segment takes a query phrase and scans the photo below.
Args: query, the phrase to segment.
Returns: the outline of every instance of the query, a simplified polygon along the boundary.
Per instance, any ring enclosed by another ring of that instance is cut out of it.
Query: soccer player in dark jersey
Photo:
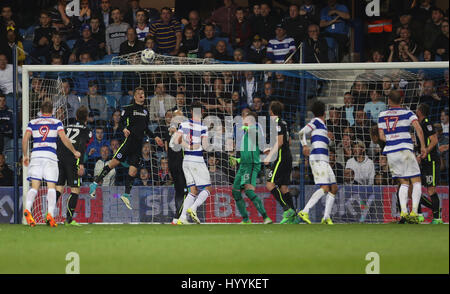
[[[430,199],[424,195],[421,196],[421,204],[431,209],[433,214],[432,224],[438,224],[443,223],[440,214],[440,201],[436,191],[436,186],[438,185],[439,175],[439,165],[440,161],[437,149],[438,140],[436,132],[432,124],[428,118],[429,112],[429,106],[426,104],[420,104],[416,110],[416,114],[422,128],[426,145],[427,155],[424,159],[418,158],[421,170],[422,184],[427,188],[427,192],[430,198]],[[420,141],[417,140],[420,149]],[[419,219],[423,221],[423,216]]]
[[[71,187],[71,193],[68,200],[66,215],[66,224],[76,226],[80,226],[73,218],[74,212],[77,205],[80,189],[80,178],[84,173],[83,159],[87,144],[92,137],[92,131],[86,126],[88,117],[89,109],[85,106],[81,106],[76,112],[76,118],[77,122],[75,124],[71,124],[65,127],[65,133],[77,151],[80,151],[81,157],[77,159],[70,155],[73,154],[65,147],[61,140],[58,140],[57,145],[57,151],[59,175],[56,190],[57,202],[64,190],[66,184]]]
[[[171,148],[175,145],[172,139],[174,135],[178,129],[178,124],[182,121],[178,121],[177,118],[183,117],[183,113],[177,109],[173,113],[172,123],[168,133],[167,134],[168,136],[165,141],[170,143],[167,150],[169,170],[172,176],[174,182],[175,192],[175,206],[176,210],[175,217],[171,223],[176,225],[181,214],[184,200],[187,193],[186,181],[182,167],[183,163],[183,150],[176,151]]]
[[[143,87],[137,87],[134,91],[134,99],[133,103],[124,107],[121,114],[121,124],[125,138],[119,148],[113,156],[112,160],[103,169],[99,175],[94,178],[94,182],[90,186],[90,192],[91,197],[95,197],[95,192],[99,182],[114,168],[126,160],[129,165],[129,170],[125,182],[125,193],[122,194],[120,198],[129,209],[133,209],[130,202],[130,194],[134,180],[137,174],[137,168],[143,142],[145,136],[151,137],[150,129],[148,129],[149,121],[149,113],[144,104],[145,100],[145,93]]]
[[[293,202],[292,197],[289,192],[290,178],[292,167],[292,155],[289,146],[289,135],[287,123],[280,118],[284,107],[282,103],[278,101],[274,101],[270,103],[269,108],[270,119],[275,121],[277,130],[277,136],[275,145],[271,147],[270,151],[264,160],[264,164],[267,165],[271,164],[270,170],[266,184],[266,187],[282,207],[284,211],[282,220],[279,224],[291,223],[295,222],[297,219]]]

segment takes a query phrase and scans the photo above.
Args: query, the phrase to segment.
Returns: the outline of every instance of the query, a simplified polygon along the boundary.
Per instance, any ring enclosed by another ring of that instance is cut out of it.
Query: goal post
[[[293,155],[292,187],[297,187],[296,208],[301,209],[315,188],[309,168],[308,159],[303,156],[297,132],[312,118],[308,108],[317,98],[327,104],[327,121],[340,123],[328,127],[332,144],[330,148],[335,155],[336,169],[342,182],[338,184],[340,190],[332,217],[339,222],[387,222],[395,218],[393,193],[395,186],[392,182],[383,157],[372,141],[371,129],[375,124],[374,114],[386,105],[386,90],[399,89],[405,93],[405,106],[414,109],[426,90],[423,84],[431,80],[435,91],[426,96],[441,95],[440,99],[431,100],[435,112],[448,107],[448,62],[371,63],[305,64],[223,64],[178,58],[162,58],[152,64],[141,64],[140,59],[132,56],[114,60],[111,64],[67,65],[23,65],[22,70],[22,119],[23,133],[36,110],[31,97],[32,86],[31,78],[38,74],[53,73],[60,77],[73,77],[85,73],[103,77],[97,80],[104,96],[114,96],[115,108],[123,106],[118,100],[128,95],[123,87],[128,78],[125,73],[136,75],[128,87],[142,86],[153,91],[163,79],[167,87],[171,86],[175,75],[181,75],[190,91],[197,92],[189,97],[189,101],[202,100],[199,88],[205,84],[204,73],[208,73],[212,89],[215,79],[223,79],[230,72],[236,83],[234,90],[239,93],[249,91],[253,86],[246,85],[245,74],[250,72],[259,80],[259,95],[264,97],[264,83],[269,82],[276,92],[291,97],[287,100],[280,96],[276,97],[288,106],[284,113],[290,129],[291,148]],[[137,211],[129,213],[121,207],[116,196],[121,190],[111,186],[104,189],[102,204],[111,206],[102,215],[104,222],[168,222],[173,210],[173,199],[166,203],[173,191],[159,185],[152,185],[146,188],[139,187],[139,199],[132,200]],[[201,214],[202,220],[213,223],[234,222],[240,217],[235,208],[231,194],[232,180],[216,186],[216,198],[205,204]],[[264,197],[266,206],[270,206],[276,220],[282,212],[265,188],[262,179],[256,192]],[[225,150],[217,161],[218,168],[222,170],[228,179],[233,177],[235,170],[227,165],[227,157],[234,152],[222,146]],[[210,113],[221,118],[239,116],[242,109],[228,111],[224,105],[208,108]],[[25,200],[29,185],[26,179],[27,169],[23,166],[23,196]],[[319,204],[312,217],[316,222],[323,207]],[[358,178],[359,172],[364,173],[370,168],[370,179]],[[232,130],[231,138],[224,135],[223,146],[230,138],[236,144],[236,137]],[[447,92],[437,93],[438,88],[447,82]],[[346,93],[350,93],[353,100],[346,108]],[[440,189],[440,196],[448,199],[448,190]],[[156,108],[156,113],[150,113],[162,121],[160,109]],[[143,212],[138,210],[143,204],[151,208]],[[356,152],[363,152],[365,157],[357,159]],[[158,150],[157,143],[151,142],[151,149]],[[161,169],[161,157],[158,162],[155,172]],[[278,75],[285,78],[284,82],[277,81]],[[122,88],[114,88],[115,83],[122,84]],[[155,196],[145,198],[145,192]],[[390,89],[382,87],[390,82]],[[352,177],[352,182],[346,182],[348,177]],[[156,213],[163,209],[162,216]],[[78,93],[79,98],[86,93]],[[173,93],[177,93],[177,84]]]

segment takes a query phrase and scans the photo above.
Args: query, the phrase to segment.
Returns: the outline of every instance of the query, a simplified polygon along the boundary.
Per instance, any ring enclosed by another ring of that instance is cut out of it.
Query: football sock
[[[48,189],[47,197],[48,209],[48,213],[50,213],[53,217],[56,215],[54,215],[56,204],[56,190],[54,189]]]
[[[291,192],[286,192],[288,193],[283,194],[283,198],[286,203],[287,203],[288,207],[293,209],[295,210],[293,201],[292,197],[293,198],[291,194],[289,193]]]
[[[178,217],[181,219],[187,220],[186,219],[186,215],[187,209],[191,207],[194,203],[196,199],[196,198],[193,194],[189,193],[188,194],[185,199],[183,204],[183,208],[180,216]]]
[[[335,195],[329,192],[327,195],[325,207],[324,218],[326,219],[330,218],[330,216],[335,199]]]
[[[417,214],[418,212],[418,208],[420,201],[422,193],[422,186],[421,182],[417,182],[413,184],[412,197],[412,211]]]
[[[270,191],[271,193],[277,201],[282,207],[284,211],[286,211],[290,209],[290,208],[283,198],[282,194],[278,187],[276,187]]]
[[[194,203],[190,208],[195,212],[196,212],[198,207],[203,204],[210,195],[210,192],[207,190],[205,189],[201,191],[197,197]]]
[[[439,219],[441,218],[440,213],[440,201],[438,196],[437,193],[434,193],[434,194],[430,196],[432,205],[433,218],[435,219]]]
[[[111,167],[110,169],[109,165],[105,165],[101,172],[98,176],[94,177],[94,182],[98,184],[99,182],[103,180],[103,178],[111,171]]]
[[[177,220],[180,216],[182,212],[183,206],[183,204],[186,198],[186,194],[182,196],[184,197],[177,197],[177,195],[176,195],[175,199],[176,215]]]
[[[236,203],[236,206],[239,212],[243,218],[244,220],[248,220],[248,213],[246,208],[246,204],[243,198],[242,197],[241,192],[233,189],[232,194]]]
[[[27,193],[25,209],[29,210],[31,212],[33,204],[33,203],[38,192],[38,191],[32,188],[27,192]]]
[[[246,190],[245,193],[255,206],[257,210],[264,219],[267,218],[267,214],[263,203],[260,198],[256,195],[255,191],[251,190]]]
[[[74,213],[76,208],[79,195],[75,193],[71,193],[69,197],[67,205],[66,220],[69,224],[72,221]]]
[[[302,211],[306,213],[309,213],[309,211],[325,194],[324,190],[321,188],[314,193],[313,194]]]
[[[134,180],[135,177],[133,177],[128,174],[127,175],[125,181],[125,194],[131,195],[130,194]]]
[[[420,200],[419,206],[418,209],[418,213],[421,214],[422,212],[422,205],[430,209],[432,209],[432,203],[428,198],[426,195],[422,194]]]
[[[408,212],[407,209],[408,193],[409,185],[403,184],[402,184],[399,189],[399,198],[401,210],[402,213],[406,213]]]

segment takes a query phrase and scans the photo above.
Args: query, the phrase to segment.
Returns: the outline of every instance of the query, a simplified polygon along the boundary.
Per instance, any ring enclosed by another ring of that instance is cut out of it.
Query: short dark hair
[[[417,110],[421,112],[422,115],[426,117],[428,116],[430,112],[430,108],[427,104],[423,103],[421,103],[417,108]]]
[[[88,108],[85,106],[83,105],[79,107],[76,112],[76,118],[79,122],[83,122],[83,123],[87,121],[88,116],[89,112]]]
[[[44,101],[41,105],[40,109],[42,114],[47,113],[52,113],[53,111],[53,104],[52,102],[47,100],[48,101]]]
[[[166,6],[164,7],[162,7],[160,11],[162,12],[162,11],[166,10],[170,12],[171,14],[172,12],[171,8],[170,8]]]
[[[402,97],[401,92],[397,90],[394,90],[390,92],[388,98],[390,100],[397,105],[401,103]]]
[[[321,101],[315,101],[311,107],[311,111],[312,111],[315,117],[319,117],[324,116],[325,112],[325,107],[326,109],[325,103]]]
[[[277,101],[272,101],[269,106],[269,108],[272,112],[273,114],[277,116],[281,116],[282,112],[283,112],[284,106],[281,102]]]
[[[138,90],[140,90],[144,91],[145,94],[145,89],[144,88],[139,86],[140,87],[136,87],[133,92],[133,95],[135,95]]]

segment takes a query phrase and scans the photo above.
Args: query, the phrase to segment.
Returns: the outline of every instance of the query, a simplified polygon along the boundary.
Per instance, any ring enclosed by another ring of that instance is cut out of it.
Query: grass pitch
[[[380,257],[380,274],[449,274],[449,225],[403,225],[337,224],[333,226],[317,225],[196,225],[184,226],[162,225],[85,225],[81,227],[70,227],[61,225],[56,228],[44,226],[30,227],[22,225],[0,225],[0,273],[19,274],[64,274],[67,266],[66,255],[70,252],[76,252],[79,256],[81,274],[150,274],[154,273],[199,274],[302,274],[364,274],[367,264],[366,255],[370,252],[377,252]]]

